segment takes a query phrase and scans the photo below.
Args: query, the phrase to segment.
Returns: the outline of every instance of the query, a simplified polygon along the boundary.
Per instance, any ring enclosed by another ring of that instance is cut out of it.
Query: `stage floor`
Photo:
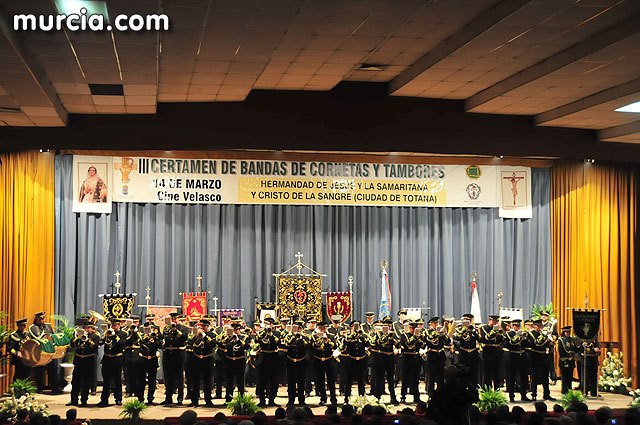
[[[113,397],[110,401],[111,405],[103,408],[93,406],[99,402],[101,387],[98,387],[98,395],[89,397],[89,407],[78,407],[78,418],[105,419],[117,419],[122,407],[114,405]],[[608,406],[615,409],[625,409],[631,400],[631,396],[607,393],[602,393],[600,398],[587,398],[587,404],[590,410],[594,410],[602,406]],[[182,405],[165,406],[155,405],[151,406],[144,414],[144,419],[161,419],[178,416],[188,408],[188,401]],[[59,414],[63,419],[68,408],[65,404],[69,401],[69,394],[55,395],[45,393],[37,395],[37,400],[48,404],[51,413]],[[201,406],[195,409],[200,417],[211,417],[221,410],[227,415],[231,414],[221,399],[214,399],[215,408],[208,408]],[[315,414],[324,414],[326,406],[319,406],[319,397],[315,396],[313,395],[305,400]],[[280,386],[276,402],[284,407],[288,400],[286,387]],[[534,411],[533,402],[517,402],[508,404],[512,406],[521,406],[527,411]],[[160,383],[156,392],[156,401],[161,402],[164,398],[164,386]],[[552,387],[551,394],[554,398],[560,399],[560,382]],[[397,406],[390,406],[393,413],[407,406],[412,408],[416,406],[412,404],[406,405],[402,404]],[[277,407],[271,407],[263,409],[267,415],[273,415]],[[551,412],[554,401],[546,401]],[[246,392],[255,394],[255,388],[249,387]],[[385,395],[381,401],[389,403],[389,396]],[[420,390],[424,395],[424,383],[421,383]],[[338,401],[342,403],[343,397],[338,396]],[[428,398],[422,394],[422,398],[425,402]],[[352,389],[357,393],[357,386]],[[399,395],[399,387],[396,390]],[[407,399],[412,400],[411,395]],[[516,399],[520,398],[516,394]]]

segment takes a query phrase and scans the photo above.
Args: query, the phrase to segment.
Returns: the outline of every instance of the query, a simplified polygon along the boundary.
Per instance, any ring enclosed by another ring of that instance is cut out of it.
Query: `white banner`
[[[107,201],[112,195],[115,202],[163,203],[276,204],[398,206],[433,207],[502,207],[499,211],[509,217],[525,217],[527,213],[531,216],[530,169],[525,167],[509,167],[465,165],[401,164],[310,162],[259,160],[192,159],[149,157],[96,157],[74,156],[74,176],[88,173],[77,168],[101,160],[104,171],[100,169],[98,174],[109,177],[107,196]]]

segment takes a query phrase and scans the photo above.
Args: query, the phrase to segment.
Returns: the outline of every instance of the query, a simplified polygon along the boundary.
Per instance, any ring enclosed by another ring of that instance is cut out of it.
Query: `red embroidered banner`
[[[177,307],[157,306],[148,306],[147,309],[147,314],[155,314],[154,323],[162,330],[165,326],[165,317],[169,317],[170,313],[177,312]]]
[[[339,314],[343,315],[343,322],[347,320],[350,317],[352,309],[352,301],[350,292],[327,292],[326,300],[327,309],[327,313],[329,318],[335,314]]]
[[[187,317],[189,321],[196,320],[201,320],[207,313],[207,309],[206,292],[196,292],[194,293],[183,293],[183,312]]]

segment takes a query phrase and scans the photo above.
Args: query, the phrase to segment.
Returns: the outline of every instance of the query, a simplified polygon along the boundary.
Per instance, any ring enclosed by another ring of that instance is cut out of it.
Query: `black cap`
[[[291,321],[292,320],[288,317],[281,317],[280,320],[280,322],[286,324],[286,323],[290,323]]]
[[[377,326],[383,325],[383,322],[381,320],[377,320],[373,322],[373,325],[379,325]]]
[[[438,323],[440,319],[438,316],[433,316],[435,317],[430,318],[428,322],[429,323]]]
[[[252,323],[253,326],[260,326],[261,324],[260,320],[254,320]]]
[[[180,314],[176,312],[172,312],[168,315],[172,318],[177,318],[181,315]]]
[[[382,320],[385,321],[393,321],[392,317],[389,315],[385,315],[387,316],[384,316]]]
[[[307,318],[307,322],[316,322],[317,324],[317,320],[315,316],[310,316]]]
[[[390,325],[394,324],[393,323],[393,321],[389,316],[385,316],[387,317],[383,320],[383,324]]]
[[[561,328],[561,331],[564,332],[571,332],[572,326],[565,326]]]
[[[232,329],[239,329],[243,326],[239,323],[235,322],[230,325],[234,328]]]
[[[274,324],[275,322],[275,320],[271,317],[266,317],[264,320],[265,324],[266,323]]]
[[[146,321],[143,325],[143,327],[150,327],[155,325],[155,323],[151,321]]]
[[[177,316],[179,317],[177,318],[182,320],[187,318],[188,317],[184,314],[180,314]]]
[[[190,320],[189,323],[190,326],[194,326],[198,324],[198,320]]]
[[[200,325],[203,326],[208,326],[212,323],[209,320],[205,319],[201,319],[200,321]]]
[[[407,314],[407,310],[406,309],[402,309],[400,310],[399,310],[397,314],[399,315],[404,314],[406,315]]]
[[[135,320],[139,321],[141,320],[140,316],[136,315],[132,315],[131,318],[132,320],[137,321]]]
[[[463,314],[462,317],[468,319],[473,319],[474,317],[474,315],[470,313],[465,313],[467,314]]]
[[[375,313],[373,312],[366,312],[365,315],[365,317],[375,317]]]
[[[20,319],[16,321],[16,325],[22,325],[27,323],[27,319],[25,318],[21,318],[23,319]]]
[[[35,317],[38,317],[43,319],[46,318],[46,314],[43,310],[42,312],[39,312],[35,314]]]
[[[317,326],[320,327],[324,327],[328,326],[328,322],[324,321],[321,321],[317,323]]]
[[[542,323],[541,319],[535,319],[537,320],[533,320],[532,323],[533,325],[537,325],[541,326],[542,324]]]
[[[358,324],[360,324],[362,323],[358,320],[352,320],[350,324],[351,324],[351,326]]]
[[[409,321],[409,326],[413,328],[416,328],[418,326],[418,322],[416,321],[411,321],[410,323]]]
[[[500,316],[495,314],[491,315],[489,315],[489,319],[496,321],[500,320]]]
[[[548,316],[550,315],[548,311],[546,310],[541,310],[540,314],[541,316],[544,315]]]
[[[151,313],[150,314],[146,314],[145,317],[147,319],[153,319],[155,318],[155,314]],[[146,323],[148,323],[147,321]]]

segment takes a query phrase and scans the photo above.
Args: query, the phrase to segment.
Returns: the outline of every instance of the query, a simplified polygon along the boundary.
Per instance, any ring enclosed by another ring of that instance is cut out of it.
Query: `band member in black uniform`
[[[573,375],[575,366],[576,346],[574,339],[571,336],[571,326],[566,326],[561,329],[562,334],[558,341],[559,365],[561,373],[561,393],[564,394],[568,392],[572,387]]]
[[[370,348],[372,360],[372,392],[375,397],[379,399],[384,392],[385,377],[388,385],[388,389],[390,396],[390,400],[392,404],[399,404],[396,397],[394,385],[395,359],[395,354],[399,352],[399,341],[392,329],[392,321],[390,318],[385,322],[374,322],[374,330],[369,334],[370,342]]]
[[[445,361],[445,367],[452,366],[456,364],[455,357],[455,349],[453,340],[450,336],[453,334],[453,330],[451,329],[453,325],[453,317],[449,317],[443,316],[442,320],[445,333],[447,336],[444,347]]]
[[[156,380],[158,365],[159,351],[163,346],[163,339],[159,327],[150,321],[144,323],[143,332],[140,333],[139,343],[140,347],[139,356],[140,359],[139,364],[138,390],[134,390],[139,400],[144,402],[144,392],[145,382],[148,388],[147,393],[147,404],[152,406],[156,388]]]
[[[316,388],[320,398],[320,405],[324,405],[327,401],[326,388],[328,386],[331,404],[337,404],[335,385],[335,369],[333,365],[334,360],[333,353],[337,346],[334,341],[333,337],[327,333],[328,322],[321,321],[317,325],[317,331],[311,335],[310,345],[313,358],[312,362],[315,373]]]
[[[375,313],[373,312],[366,312],[365,315],[365,322],[362,326],[362,329],[365,334],[370,335],[374,330],[374,325]]]
[[[287,354],[287,369],[288,391],[288,401],[287,406],[291,406],[295,404],[295,399],[297,395],[300,405],[305,405],[305,399],[304,382],[306,362],[306,351],[311,341],[301,333],[304,323],[300,321],[292,325],[292,331],[284,337],[282,344]]]
[[[542,323],[539,319],[533,321],[533,329],[527,333],[527,343],[530,349],[531,369],[531,385],[532,399],[537,400],[537,386],[541,384],[543,387],[543,398],[546,400],[556,400],[550,396],[549,388],[548,355],[548,351],[552,346],[550,337],[541,332]]]
[[[307,359],[305,373],[305,393],[306,397],[309,397],[312,389],[312,383],[315,379],[315,372],[313,360],[313,355],[310,344],[307,349]],[[309,316],[307,319],[306,327],[301,333],[310,340],[317,327],[317,319],[313,316]],[[316,393],[318,396],[317,388],[316,386]]]
[[[445,355],[444,353],[445,347],[449,339],[445,332],[444,328],[438,324],[440,317],[432,317],[428,322],[428,328],[425,333],[424,339],[427,350],[427,393],[430,398],[433,394],[435,385],[441,389],[444,379]]]
[[[397,312],[398,317],[397,321],[393,322],[392,326],[393,331],[398,339],[399,341],[401,337],[405,330],[404,322],[406,321],[407,311],[404,309],[402,309]],[[399,382],[401,378],[403,373],[402,368],[402,362],[400,361],[396,363],[395,378],[395,385]],[[405,391],[401,391],[402,395],[405,396]],[[406,391],[406,387],[402,389]]]
[[[103,389],[100,402],[95,406],[100,407],[104,407],[109,405],[109,396],[113,391],[116,405],[122,405],[122,379],[123,359],[127,334],[120,329],[122,319],[115,318],[111,320],[111,328],[107,329],[100,342],[104,347],[104,354],[102,360]]]
[[[403,387],[406,387],[409,393],[413,395],[413,402],[417,403],[421,400],[418,388],[420,361],[421,357],[419,351],[423,349],[425,344],[421,337],[415,336],[415,330],[417,326],[417,322],[410,322],[407,330],[401,334],[399,343],[401,351],[401,358],[403,375],[402,376]]]
[[[327,329],[327,333],[331,335],[331,336],[335,338],[339,337],[340,333],[346,328],[343,324],[342,326],[343,315],[341,314],[335,314],[330,317],[331,321],[331,326]]]
[[[224,333],[218,337],[218,344],[224,347],[225,353],[226,383],[226,387],[225,400],[228,402],[232,400],[234,387],[238,387],[238,394],[244,394],[244,389],[245,356],[245,352],[249,347],[250,339],[246,334],[242,333],[242,324],[234,321],[231,325],[231,332],[227,327]]]
[[[459,365],[468,370],[470,381],[469,386],[474,389],[478,384],[478,371],[480,359],[478,349],[478,344],[479,336],[473,325],[472,319],[475,317],[471,314],[464,314],[462,323],[455,331],[453,338],[457,344],[458,358]]]
[[[281,341],[272,328],[275,322],[273,318],[264,318],[265,328],[259,332],[254,341],[253,351],[256,353],[257,365],[257,384],[256,391],[260,401],[259,406],[263,407],[267,406],[266,401],[268,397],[269,402],[268,406],[276,406],[275,400],[278,388],[278,347]]]
[[[171,318],[171,323],[166,325],[162,331],[163,341],[163,368],[165,384],[165,400],[161,403],[164,405],[173,404],[173,394],[177,392],[177,404],[181,405],[184,398],[184,371],[185,349],[188,336],[188,329],[179,323],[179,314],[174,312],[170,314]]]
[[[21,359],[22,355],[20,351],[23,342],[30,338],[28,333],[26,330],[27,318],[16,321],[17,330],[10,334],[7,344],[7,352],[11,354],[11,363],[14,367],[13,382],[17,379],[24,379],[29,378],[31,370],[32,369],[25,365]]]
[[[504,335],[499,323],[500,315],[489,315],[488,324],[481,326],[479,332],[479,340],[483,348],[483,369],[484,385],[491,386],[496,390],[501,386],[499,371],[501,366],[502,344]]]
[[[522,402],[531,400],[526,396],[528,384],[528,379],[526,361],[526,356],[524,350],[524,339],[525,335],[521,329],[521,320],[516,320],[509,322],[510,329],[507,330],[503,341],[503,357],[506,368],[506,377],[507,389],[511,403],[515,400],[516,383],[518,385]]]
[[[585,389],[584,394],[585,396],[589,394],[595,397],[597,396],[597,377],[599,361],[599,356],[601,351],[599,347],[599,341],[596,339],[589,342],[583,342],[583,344],[577,348],[577,352],[581,354],[579,358],[580,367],[584,367],[581,365],[585,358],[582,354],[586,352],[586,378],[581,372],[581,379],[585,379],[586,387],[582,386]]]
[[[72,378],[71,401],[67,404],[73,406],[78,406],[78,398],[80,398],[81,406],[87,406],[88,397],[93,378],[96,372],[97,362],[97,355],[101,340],[100,336],[95,332],[92,324],[84,322],[82,329],[78,329],[74,337],[70,343],[71,348],[75,348],[75,353],[73,362],[74,368]]]
[[[340,361],[345,363],[346,381],[344,387],[345,404],[348,403],[352,388],[352,384],[355,378],[358,386],[358,392],[360,396],[366,395],[365,390],[365,375],[367,363],[367,349],[369,345],[369,341],[362,331],[360,321],[356,320],[351,322],[351,331],[343,338],[339,347],[340,354]]]
[[[137,381],[140,375],[137,372],[139,368],[139,330],[140,316],[131,316],[130,322],[123,331],[127,334],[124,358],[124,371],[126,394],[130,397],[139,386],[139,382]]]
[[[219,399],[223,398],[222,394],[222,390],[226,382],[225,364],[226,360],[226,350],[224,346],[218,344],[214,352],[214,370],[215,398]],[[221,315],[221,326],[217,327],[214,331],[217,340],[219,340],[224,332],[225,326],[230,326],[230,318],[226,315]]]
[[[59,369],[59,361],[56,359],[52,359],[47,365],[32,368],[35,376],[37,391],[40,393],[45,389],[45,379],[44,375],[46,370],[49,386],[54,394],[58,394],[62,393]],[[38,312],[34,318],[34,322],[29,328],[29,334],[30,338],[41,338],[47,335],[54,334],[53,329],[50,323],[45,323],[46,316],[45,312]]]
[[[189,325],[187,328],[187,334],[188,332],[187,340],[185,346],[185,357],[184,370],[185,382],[187,389],[187,398],[193,401],[193,397],[191,391],[194,387],[193,382],[194,360],[195,358],[193,354],[193,345],[196,335],[195,333],[198,322],[197,320],[189,321]]]
[[[213,354],[216,343],[216,338],[214,333],[210,331],[210,320],[202,319],[192,343],[193,353],[191,379],[192,387],[190,391],[191,399],[191,406],[198,406],[199,395],[201,386],[203,388],[205,404],[208,407],[213,407],[212,398],[212,381],[213,359]]]
[[[541,332],[550,338],[551,342],[547,355],[548,369],[550,377],[554,384],[554,386],[557,380],[557,376],[555,358],[555,348],[558,337],[558,332],[555,319],[550,319],[550,313],[546,310],[542,310],[540,314],[541,322],[542,320]]]

